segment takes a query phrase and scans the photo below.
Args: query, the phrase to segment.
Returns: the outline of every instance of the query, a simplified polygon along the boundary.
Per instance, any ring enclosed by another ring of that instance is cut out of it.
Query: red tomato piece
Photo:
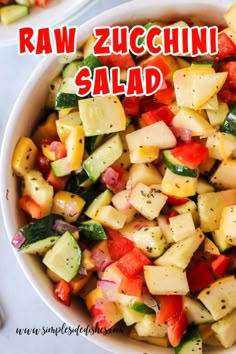
[[[55,146],[55,156],[56,160],[58,160],[63,158],[67,156],[67,153],[65,144],[64,144],[60,142],[55,142],[56,143]],[[53,143],[54,144],[54,141],[51,145],[51,147]]]
[[[216,55],[216,59],[218,60],[222,60],[227,58],[236,54],[236,46],[234,43],[227,34],[223,32],[218,35],[218,54]]]
[[[182,296],[180,295],[162,295],[158,296],[160,308],[160,310],[157,314],[155,323],[158,324],[164,323],[176,315],[176,314],[181,313],[183,306]]]
[[[181,205],[186,203],[190,200],[188,198],[184,197],[178,197],[170,195],[166,195],[168,198],[166,203],[172,205]]]
[[[99,328],[103,328],[108,329],[112,327],[112,324],[108,321],[105,318],[105,314],[104,316],[103,310],[95,305],[93,305],[90,310],[90,313],[93,318],[93,325],[95,325]]]
[[[188,326],[188,322],[187,317],[183,309],[181,312],[176,314],[175,316],[168,320],[168,325],[167,330],[168,338],[170,342],[170,344],[174,347],[178,346],[182,338],[182,337],[186,330]]]
[[[167,65],[165,60],[165,56],[161,54],[162,55],[152,56],[148,58],[148,59],[141,63],[140,64],[141,67],[144,68],[149,66],[153,66],[159,68],[162,73],[164,78],[170,73],[170,69],[168,65]]]
[[[188,143],[184,143],[178,146],[171,150],[174,157],[184,164],[186,166],[190,168],[190,169],[194,169],[207,159],[208,155],[209,155],[207,147],[196,142],[190,142]]]
[[[98,57],[102,65],[106,66],[110,68],[115,67],[119,67],[120,69],[124,69],[126,70],[131,67],[135,67],[135,63],[130,53],[124,55],[120,54],[113,54],[112,52],[112,54],[105,56],[100,56]]]
[[[220,68],[221,71],[224,72],[228,72],[227,81],[231,81],[235,82],[236,80],[236,61],[227,61],[229,62],[225,62],[221,63]]]
[[[168,106],[162,106],[162,107],[152,110],[146,112],[142,114],[142,118],[147,125],[150,125],[160,121],[164,121],[167,125],[169,125],[174,117],[174,115],[172,111],[170,110]]]
[[[43,8],[46,7],[46,6],[48,2],[48,0],[36,0],[36,5]]]
[[[187,270],[187,278],[190,290],[194,292],[197,292],[207,287],[212,284],[215,280],[215,279],[206,262],[204,261],[200,261],[191,269]]]
[[[62,279],[60,281],[56,283],[53,290],[53,294],[56,299],[61,302],[68,306],[70,306],[71,302],[71,288],[69,283]]]
[[[51,166],[51,162],[48,158],[41,154],[38,154],[36,158],[36,163],[39,171],[44,174],[48,174],[50,172]]]
[[[230,88],[223,87],[221,91],[220,91],[218,95],[221,100],[226,103],[230,106],[236,101],[236,90],[233,90]]]
[[[140,297],[142,294],[142,287],[144,283],[144,279],[139,276],[132,278],[128,278],[125,276],[123,276],[119,289],[120,292],[127,295]]]
[[[47,177],[47,182],[57,191],[62,190],[64,189],[69,178],[69,176],[60,177],[56,177],[54,174],[52,169],[51,169]]]
[[[228,269],[230,265],[232,258],[224,255],[222,254],[220,254],[213,262],[212,260],[211,266],[214,273],[219,277],[220,277],[224,276]]]
[[[113,261],[119,260],[122,257],[127,253],[131,251],[134,247],[134,243],[130,240],[124,237],[120,234],[117,234],[115,237],[114,234],[112,238],[107,240],[107,243],[110,256]]]
[[[42,216],[42,210],[41,206],[36,203],[30,196],[26,195],[25,195],[21,197],[18,202],[19,207],[26,212],[34,219],[40,219]]]
[[[123,100],[122,99],[122,104],[125,111],[126,115],[131,116],[139,116],[140,114],[140,98],[136,96],[125,96]]]
[[[126,277],[130,278],[134,277],[142,272],[143,270],[144,265],[149,265],[152,263],[150,259],[145,256],[139,248],[135,247],[134,248],[119,259],[117,263],[117,266]]]
[[[166,81],[166,83],[167,87],[163,89],[157,91],[154,95],[155,99],[156,97],[157,103],[158,103],[162,104],[167,105],[171,104],[174,98],[174,90],[173,86],[170,81]]]
[[[157,103],[155,98],[154,95],[150,95],[152,96],[143,96],[140,101],[140,112],[142,113],[159,108],[160,108],[160,105]]]

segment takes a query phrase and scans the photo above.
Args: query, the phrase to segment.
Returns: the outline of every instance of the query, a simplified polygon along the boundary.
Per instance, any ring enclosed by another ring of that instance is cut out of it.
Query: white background
[[[66,353],[73,354],[88,354],[92,353],[101,354],[109,353],[90,342],[88,337],[60,335],[46,334],[45,336],[25,335],[20,336],[16,334],[16,328],[42,328],[42,326],[49,327],[61,327],[62,323],[56,316],[43,302],[34,291],[19,266],[11,249],[11,246],[6,235],[1,214],[0,215],[0,311],[4,321],[4,325],[0,332],[0,354],[43,354],[41,353],[54,354]],[[17,45],[9,47],[0,48],[0,143],[1,143],[7,121],[16,99],[19,93],[35,67],[39,64],[41,59],[33,56],[18,56],[17,51]],[[119,4],[127,2],[127,0],[100,0],[95,2],[94,6],[80,15],[78,13],[78,19],[69,24],[79,26],[79,25],[95,15],[107,9]]]

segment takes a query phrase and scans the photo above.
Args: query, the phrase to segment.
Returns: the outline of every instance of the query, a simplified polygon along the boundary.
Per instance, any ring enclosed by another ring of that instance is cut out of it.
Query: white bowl
[[[63,69],[56,56],[51,56],[44,59],[33,73],[23,89],[12,112],[4,135],[0,165],[1,177],[1,206],[6,229],[10,241],[18,228],[24,224],[25,220],[23,214],[16,207],[18,195],[18,189],[16,177],[12,173],[10,160],[16,143],[20,135],[30,135],[32,130],[43,110],[47,95],[48,83]],[[134,23],[144,23],[149,20],[160,19],[182,19],[191,16],[198,16],[201,20],[213,24],[222,24],[224,12],[233,1],[207,0],[136,0],[112,9],[96,17],[83,25],[79,29],[79,45],[83,44],[95,26]],[[34,257],[20,254],[14,250],[17,259],[23,271],[38,294],[53,311],[68,325],[76,327],[80,325],[84,327],[90,324],[90,319],[84,306],[75,301],[71,307],[67,307],[54,300],[52,293],[52,284],[45,274],[39,261]],[[87,338],[102,347],[115,353],[138,354],[136,353],[163,354],[173,353],[173,349],[167,349],[132,340],[119,334],[105,336],[96,334]],[[235,353],[235,347],[227,350],[210,348],[206,353],[231,354]]]
[[[93,3],[95,1],[85,0],[75,0],[71,1],[65,0],[50,0],[46,7],[43,9],[39,7],[35,6],[31,8],[31,11],[29,16],[23,18],[16,22],[9,25],[4,25],[0,22],[0,46],[7,46],[15,44],[17,41],[17,31],[18,27],[25,26],[31,26],[35,28],[47,26],[50,22],[50,26],[54,26],[58,25],[62,23],[68,23],[68,21],[72,21],[74,18],[79,16],[79,12],[83,7],[89,3]]]

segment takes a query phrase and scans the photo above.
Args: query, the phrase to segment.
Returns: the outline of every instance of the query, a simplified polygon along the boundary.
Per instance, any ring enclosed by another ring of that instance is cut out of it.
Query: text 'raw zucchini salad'
[[[95,39],[92,34],[83,47],[71,59],[65,58],[64,71],[50,83],[47,105],[47,114],[36,127],[31,137],[21,136],[16,146],[12,159],[12,168],[22,184],[18,204],[28,217],[28,223],[17,231],[11,243],[23,254],[34,254],[40,257],[48,277],[55,283],[52,296],[69,307],[73,296],[83,299],[90,314],[92,326],[108,330],[124,324],[131,338],[165,347],[171,346],[177,354],[202,353],[209,346],[218,345],[229,349],[236,340],[236,141],[236,3],[224,15],[226,24],[218,33],[219,54],[194,57],[162,54],[155,56],[145,53],[140,56],[112,54],[105,56],[95,56],[92,52]],[[89,67],[92,73],[98,67],[121,68],[121,82],[126,82],[128,68],[156,66],[164,76],[164,82],[159,90],[152,96],[114,96],[78,97],[74,80],[78,68]],[[161,26],[205,26],[199,22],[187,23],[181,19],[174,23],[149,22],[144,27]]]

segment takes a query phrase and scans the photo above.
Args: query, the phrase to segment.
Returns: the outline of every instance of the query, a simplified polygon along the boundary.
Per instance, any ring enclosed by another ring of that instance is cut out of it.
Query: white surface
[[[33,334],[29,335],[24,334],[20,335],[16,334],[16,328],[30,328],[42,329],[43,326],[56,328],[62,326],[63,324],[42,301],[32,288],[19,266],[13,253],[5,232],[1,213],[0,216],[1,233],[0,240],[0,278],[1,282],[0,291],[0,311],[2,314],[4,322],[4,326],[0,331],[0,354],[40,354],[44,353],[51,354],[69,353],[72,354],[89,354],[95,352],[99,354],[109,353],[90,342],[88,336],[87,338],[73,334],[69,336],[65,334],[56,336],[52,334],[38,335]],[[0,76],[0,142],[2,142],[3,133],[10,113],[16,99],[25,82],[28,78],[30,74],[40,61],[42,59],[32,56],[18,57],[16,45],[11,47],[0,48],[0,65],[1,69]],[[95,6],[76,20],[69,24],[77,26],[91,17],[113,6],[127,2],[127,0],[100,0],[95,3]]]

